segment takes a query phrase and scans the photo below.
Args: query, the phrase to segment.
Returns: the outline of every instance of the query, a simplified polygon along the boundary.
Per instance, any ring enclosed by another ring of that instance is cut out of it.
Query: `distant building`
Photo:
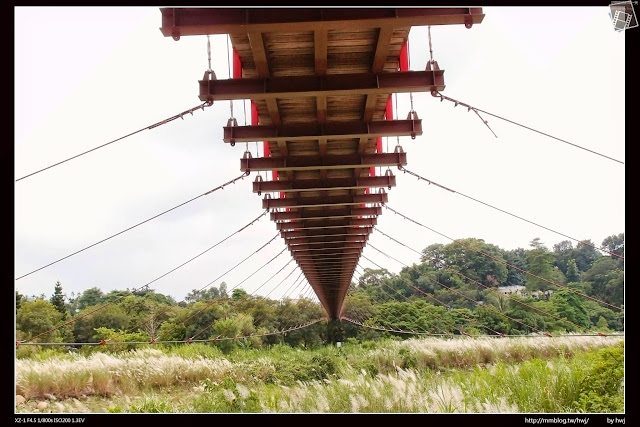
[[[526,286],[516,285],[514,286],[506,286],[498,287],[498,289],[502,294],[507,295],[516,295],[526,297],[530,297],[539,298],[543,297],[548,299],[553,292],[552,290],[544,291],[546,292],[540,291],[536,291],[530,292],[526,291]]]
[[[506,295],[511,294],[522,294],[525,290],[525,286],[517,285],[513,286],[506,286],[498,287],[498,290],[502,293]]]

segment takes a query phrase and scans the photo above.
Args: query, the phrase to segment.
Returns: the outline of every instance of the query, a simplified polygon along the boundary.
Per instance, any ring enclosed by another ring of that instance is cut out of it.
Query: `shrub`
[[[593,361],[585,370],[583,378],[580,385],[578,402],[576,404],[576,409],[586,412],[624,412],[624,406],[623,382],[624,374],[624,343],[622,342],[615,346],[599,350],[596,354]]]

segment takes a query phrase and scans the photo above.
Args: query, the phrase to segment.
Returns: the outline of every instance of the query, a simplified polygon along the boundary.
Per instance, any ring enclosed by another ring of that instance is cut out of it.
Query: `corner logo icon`
[[[610,15],[615,30],[620,32],[632,28],[638,27],[638,21],[632,4],[638,5],[638,1],[630,1],[625,1],[613,2],[610,6]]]

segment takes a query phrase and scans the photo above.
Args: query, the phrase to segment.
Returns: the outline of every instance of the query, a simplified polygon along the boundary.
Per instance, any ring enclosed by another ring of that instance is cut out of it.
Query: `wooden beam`
[[[247,34],[251,48],[258,76],[263,78],[270,76],[270,72],[268,64],[268,61],[264,44],[262,33],[258,32],[251,32]]]
[[[316,97],[316,107],[317,113],[316,111],[317,119],[318,123],[322,124],[326,123],[327,119],[327,97],[321,95]]]
[[[322,75],[326,74],[327,70],[327,58],[328,36],[328,30],[324,28],[319,28],[314,30],[314,51],[315,69],[316,75]]]
[[[278,107],[277,100],[276,98],[268,98],[267,100],[266,98],[266,103],[269,115],[273,124],[277,126],[281,125],[282,123],[281,118]]]
[[[375,73],[379,73],[383,71],[385,63],[386,62],[393,33],[393,28],[386,26],[379,29],[379,30],[372,67],[371,71]]]

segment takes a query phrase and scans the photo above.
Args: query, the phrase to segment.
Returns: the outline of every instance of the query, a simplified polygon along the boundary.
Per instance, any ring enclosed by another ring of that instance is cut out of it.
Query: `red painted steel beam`
[[[319,179],[303,179],[291,181],[253,181],[253,192],[260,194],[263,192],[280,192],[303,191],[337,190],[352,189],[360,189],[376,187],[386,187],[391,188],[396,186],[396,177],[392,175],[384,175],[386,176],[366,177],[361,177],[357,178],[351,177]]]
[[[351,265],[351,262],[355,263],[359,262],[356,260],[350,261],[349,260],[349,264],[336,264],[323,266],[321,265],[319,266],[312,262],[306,262],[296,261],[297,264],[301,269],[313,266],[316,270],[317,273],[321,273],[322,277],[326,276],[330,274],[337,276],[341,276],[343,275],[346,277],[349,273],[348,267]]]
[[[312,266],[318,271],[322,271],[326,272],[329,271],[342,273],[348,271],[348,267],[353,263],[357,263],[360,257],[359,255],[345,258],[336,257],[334,258],[328,258],[323,260],[303,259],[295,259],[298,265],[302,267]]]
[[[308,250],[291,251],[291,256],[301,255],[307,257],[319,256],[334,255],[357,254],[361,254],[364,248],[364,247],[349,248],[343,247],[324,247],[319,250]]]
[[[349,243],[339,242],[325,242],[322,247],[319,248],[312,245],[304,244],[296,245],[292,245],[288,247],[288,248],[291,253],[300,252],[305,252],[311,253],[317,251],[319,252],[331,250],[358,250],[362,249],[366,246],[366,242],[353,242]]]
[[[327,209],[319,210],[308,210],[302,209],[297,211],[279,212],[271,212],[270,217],[271,221],[296,220],[330,218],[355,217],[364,216],[377,216],[382,214],[382,208],[377,206],[373,207],[366,207],[362,208],[358,207],[348,208],[340,208],[328,210]]]
[[[276,224],[277,230],[307,230],[322,229],[345,228],[367,226],[373,226],[377,225],[377,218],[354,218],[352,219],[347,219],[329,220],[313,222],[303,221],[305,222],[281,222]]]
[[[317,269],[328,271],[341,271],[345,268],[346,262],[357,262],[361,256],[357,255],[355,256],[343,257],[326,258],[322,260],[312,259],[295,259],[299,266],[313,265]]]
[[[330,248],[325,250],[322,252],[314,252],[304,251],[292,253],[292,257],[298,260],[307,259],[320,259],[328,257],[331,258],[336,257],[340,257],[353,256],[358,257],[361,255],[363,248],[357,249],[345,250],[341,250],[337,248]]]
[[[367,235],[371,233],[374,227],[355,227],[353,228],[345,228],[344,230],[336,229],[306,230],[308,231],[281,231],[281,237],[287,240],[297,238],[305,238],[310,239],[322,237],[329,237],[339,235],[343,236],[362,235]]]
[[[323,156],[294,156],[280,157],[242,158],[240,161],[240,171],[296,171],[322,169],[348,169],[375,166],[384,166],[407,165],[406,152],[392,153],[360,154],[329,155]]]
[[[325,245],[328,243],[334,243],[338,242],[345,243],[365,243],[368,239],[368,235],[351,235],[347,236],[325,236],[321,238],[312,238],[314,239],[300,238],[290,239],[284,242],[291,248],[298,245]]]
[[[324,289],[324,294],[328,299],[336,294],[339,294],[346,291],[348,289],[352,276],[344,275],[331,275],[326,278],[326,280],[321,279],[317,274],[316,276],[309,274],[308,279],[310,283],[314,283],[320,285],[325,284]],[[336,282],[342,285],[338,287],[332,287]],[[342,288],[346,288],[343,290]]]
[[[344,286],[348,287],[352,278],[354,273],[351,266],[357,264],[357,261],[353,261],[346,265],[341,269],[337,268],[330,268],[313,270],[314,267],[302,264],[300,268],[308,274],[308,280],[321,283],[327,283],[327,288],[331,288],[338,289]]]
[[[409,120],[385,120],[365,122],[358,121],[348,122],[329,122],[324,124],[314,123],[305,123],[276,126],[261,125],[257,126],[224,126],[223,140],[228,143],[260,141],[264,140],[275,141],[299,141],[316,140],[322,138],[329,140],[359,138],[367,138],[387,136],[410,136],[423,135],[421,119]]]
[[[308,31],[362,29],[388,27],[394,28],[410,26],[441,25],[453,25],[462,24],[469,28],[474,24],[481,23],[484,17],[481,8],[425,8],[327,8],[208,8],[160,8],[162,25],[160,29],[163,36],[179,40],[181,36],[187,36],[217,34],[240,34],[274,32],[304,32]]]
[[[314,76],[291,76],[283,77],[212,80],[199,80],[199,100],[204,101],[229,100],[239,99],[266,100],[274,100],[278,98],[292,98],[328,96],[370,95],[394,93],[443,91],[445,87],[444,82],[443,70],[426,70],[389,73],[366,73]]]
[[[262,203],[262,208],[267,209],[285,208],[294,209],[300,209],[314,207],[343,206],[344,205],[356,205],[373,204],[378,203],[383,204],[388,202],[388,193],[378,193],[355,195],[334,196],[314,197],[263,198]]]

